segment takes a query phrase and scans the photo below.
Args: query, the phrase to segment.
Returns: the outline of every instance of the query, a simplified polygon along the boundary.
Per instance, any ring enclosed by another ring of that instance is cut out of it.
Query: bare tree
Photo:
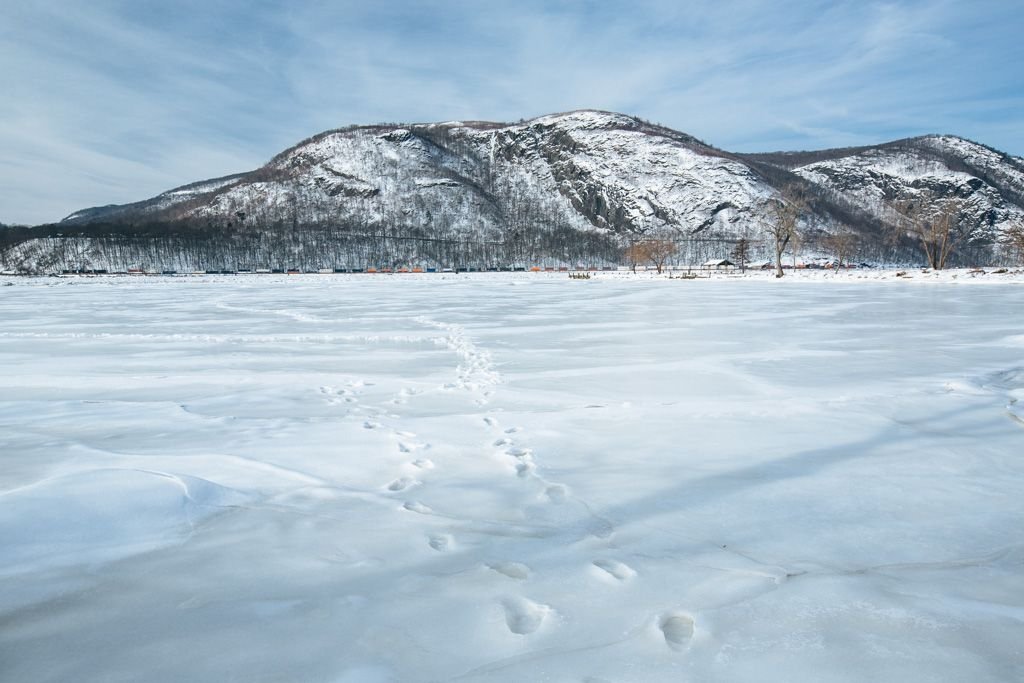
[[[648,262],[655,266],[658,273],[662,273],[664,267],[667,261],[677,253],[677,245],[672,241],[668,239],[653,239],[646,242]]]
[[[899,228],[918,242],[930,267],[936,270],[944,269],[949,258],[961,244],[969,239],[971,235],[970,225],[966,217],[962,200],[954,198],[936,202],[929,202],[925,200],[909,200],[897,203],[896,209],[900,217]]]
[[[636,273],[637,266],[642,263],[646,263],[649,258],[649,251],[647,242],[634,242],[624,249],[623,256],[633,272]]]
[[[1009,227],[1004,231],[1003,240],[1009,251],[1015,254],[1018,263],[1024,263],[1024,217],[1017,216],[1013,221]]]
[[[798,188],[791,186],[785,186],[780,191],[779,196],[771,198],[768,203],[769,219],[766,231],[774,246],[776,270],[776,277],[780,278],[784,276],[782,265],[782,256],[789,244],[797,237],[800,218],[808,212],[807,204]]]
[[[849,230],[843,230],[824,238],[823,245],[833,255],[835,263],[835,269],[837,270],[847,264],[852,255],[858,247],[859,239],[857,235]]]

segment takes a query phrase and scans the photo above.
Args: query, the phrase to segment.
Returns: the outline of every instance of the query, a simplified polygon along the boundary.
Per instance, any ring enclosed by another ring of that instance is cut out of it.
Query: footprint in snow
[[[559,484],[551,484],[545,489],[544,494],[549,501],[556,504],[564,503],[568,497],[568,490],[566,486]]]
[[[428,515],[433,514],[433,510],[429,506],[417,501],[410,501],[403,504],[403,509],[420,514]]]
[[[434,463],[429,459],[418,459],[411,462],[411,465],[419,469],[434,469]]]
[[[401,477],[388,484],[387,489],[393,492],[398,492],[406,490],[421,483],[409,477]]]
[[[363,425],[364,429],[371,429],[369,430],[377,429],[381,426],[380,423],[372,421],[365,421]]]
[[[483,420],[486,425],[490,427],[496,427],[498,423],[496,419],[487,415]]]
[[[525,448],[513,447],[506,450],[505,453],[518,461],[514,467],[518,477],[522,478],[526,478],[534,471],[535,467],[532,457],[532,451]]]
[[[453,540],[451,536],[446,534],[441,535],[432,535],[428,537],[428,543],[431,548],[439,552],[445,552],[449,550],[453,544]]]
[[[530,574],[530,570],[527,565],[517,562],[502,562],[489,564],[486,566],[492,570],[509,578],[517,580],[524,580],[528,578]]]
[[[607,575],[619,581],[626,581],[636,576],[637,572],[627,565],[616,560],[608,559],[600,559],[594,561],[592,564]]]
[[[658,625],[667,645],[672,649],[678,651],[685,649],[693,636],[694,630],[694,621],[690,616],[679,612],[673,612],[662,615],[659,620]]]
[[[501,602],[505,612],[506,625],[512,633],[519,635],[528,635],[538,630],[552,610],[549,606],[531,601],[522,597],[512,597]]]

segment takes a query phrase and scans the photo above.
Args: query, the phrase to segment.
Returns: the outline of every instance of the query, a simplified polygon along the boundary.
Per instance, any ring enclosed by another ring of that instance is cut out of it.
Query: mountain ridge
[[[830,235],[847,230],[857,234],[864,259],[911,259],[914,244],[900,233],[894,207],[907,200],[934,204],[958,200],[970,225],[971,258],[999,254],[1003,233],[1024,215],[1024,160],[958,136],[934,134],[857,147],[792,152],[732,153],[685,133],[626,114],[586,109],[541,116],[515,123],[480,121],[357,125],[319,132],[278,153],[259,169],[190,183],[134,203],[85,208],[35,234],[51,243],[7,245],[0,256],[6,266],[55,268],[57,263],[110,261],[97,241],[101,230],[127,241],[144,234],[149,241],[164,239],[159,258],[136,245],[120,256],[160,267],[292,260],[308,265],[460,260],[510,263],[544,259],[564,263],[580,257],[615,262],[628,243],[657,237],[678,242],[680,260],[719,254],[741,237],[762,246],[772,200],[793,187],[805,197],[804,245],[812,249]],[[206,255],[167,259],[181,239],[195,240],[201,234]],[[59,238],[64,257],[52,254]],[[287,238],[287,250],[273,245]]]

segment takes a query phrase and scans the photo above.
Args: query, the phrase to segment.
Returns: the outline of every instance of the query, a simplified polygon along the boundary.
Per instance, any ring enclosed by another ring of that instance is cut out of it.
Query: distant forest
[[[315,271],[319,269],[353,270],[410,267],[508,269],[536,266],[563,266],[654,265],[631,263],[631,247],[651,237],[541,226],[511,229],[499,240],[467,239],[456,235],[440,236],[425,228],[354,227],[326,224],[300,224],[282,221],[257,225],[238,222],[229,225],[191,220],[171,222],[110,221],[77,225],[54,224],[31,227],[6,227],[0,231],[0,265],[4,270],[31,273],[51,273],[100,270],[119,273],[134,269],[162,272],[269,270]],[[787,263],[797,264],[806,257],[835,257],[845,262],[920,264],[921,252],[912,241],[859,240],[840,253],[827,234],[806,234],[787,251]],[[770,260],[769,246],[764,239],[709,234],[658,236],[658,240],[672,244],[664,265],[697,265],[710,259],[731,258],[741,240],[752,268]],[[1000,260],[988,244],[969,244],[958,251],[949,265],[983,265]]]

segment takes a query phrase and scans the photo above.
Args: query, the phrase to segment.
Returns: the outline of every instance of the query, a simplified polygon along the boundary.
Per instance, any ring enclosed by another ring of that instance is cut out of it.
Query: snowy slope
[[[618,232],[644,233],[657,230],[696,232],[717,224],[727,226],[743,217],[750,218],[771,191],[744,164],[726,159],[684,137],[648,127],[627,116],[586,111],[538,118],[524,124],[498,127],[453,123],[401,128],[365,128],[325,134],[274,159],[261,175],[272,178],[228,187],[196,212],[208,217],[229,216],[241,210],[251,216],[264,213],[273,219],[297,206],[304,220],[341,220],[363,225],[432,225],[436,231],[496,238],[526,211],[536,222],[559,223],[581,230],[597,228]]]
[[[953,195],[967,202],[976,237],[997,242],[1010,223],[1024,216],[1024,161],[954,136],[928,136],[868,147],[812,152],[737,155],[718,150],[688,135],[621,114],[587,110],[545,116],[515,124],[479,122],[361,126],[320,133],[285,151],[256,171],[188,185],[135,204],[88,209],[74,213],[46,234],[51,238],[76,239],[78,243],[36,240],[16,249],[0,246],[0,266],[38,271],[83,264],[166,268],[186,262],[220,269],[255,263],[281,265],[395,264],[417,260],[432,263],[520,263],[549,258],[561,263],[618,260],[622,246],[641,236],[655,235],[678,240],[718,241],[709,256],[729,253],[727,243],[743,235],[758,240],[772,217],[767,204],[786,184],[801,184],[813,207],[804,225],[818,236],[846,227],[861,233],[871,259],[885,258],[886,235],[894,225],[893,201],[914,198],[932,201]],[[115,249],[93,236],[111,226],[140,225],[164,241],[133,245],[122,240]],[[191,239],[202,233],[202,249]]]
[[[1024,166],[1012,158],[983,146],[954,136],[928,136],[859,150],[854,153],[796,166],[792,169],[805,179],[839,194],[883,221],[892,221],[894,201],[914,199],[932,201],[955,197],[965,201],[973,223],[977,224],[975,236],[996,240],[1010,224],[1024,217]]]

